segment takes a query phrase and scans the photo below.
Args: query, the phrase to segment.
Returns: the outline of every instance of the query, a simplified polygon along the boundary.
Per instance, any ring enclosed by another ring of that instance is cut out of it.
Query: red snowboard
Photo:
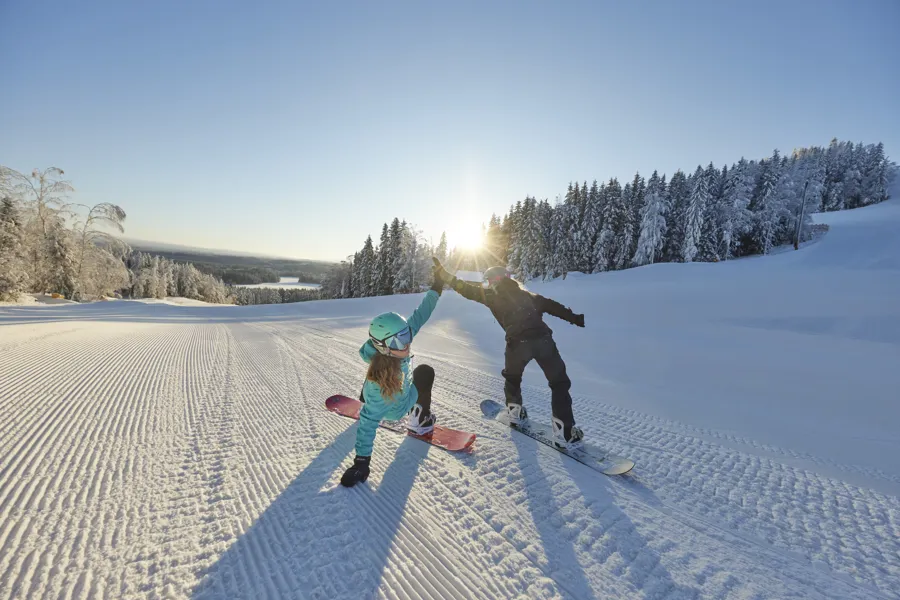
[[[405,433],[410,436],[451,451],[460,451],[469,448],[474,442],[476,438],[475,434],[435,425],[434,430],[426,435],[415,435],[408,430],[403,422],[397,422],[381,421],[380,427],[399,433]],[[363,403],[355,399],[340,395],[327,398],[325,403],[327,410],[357,420]]]

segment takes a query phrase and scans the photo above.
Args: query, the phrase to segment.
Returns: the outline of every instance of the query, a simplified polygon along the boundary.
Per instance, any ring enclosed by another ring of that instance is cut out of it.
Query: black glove
[[[574,318],[572,322],[576,326],[584,328],[585,326],[584,314],[579,314],[574,316]]]
[[[441,275],[441,268],[435,265],[432,269],[433,282],[431,288],[434,291],[441,295],[445,283]]]
[[[369,465],[371,456],[356,456],[353,465],[346,470],[341,479],[341,484],[346,487],[351,487],[358,483],[366,481],[370,473]]]
[[[454,275],[450,274],[443,266],[439,260],[435,257],[433,257],[434,266],[433,271],[436,278],[439,276],[443,283],[451,284],[455,278]]]

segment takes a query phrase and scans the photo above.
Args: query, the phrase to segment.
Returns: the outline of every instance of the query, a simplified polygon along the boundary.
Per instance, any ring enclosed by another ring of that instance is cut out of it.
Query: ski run
[[[547,317],[573,380],[574,409],[587,440],[636,461],[632,473],[609,478],[480,415],[481,400],[502,398],[503,334],[487,310],[447,290],[413,347],[416,362],[436,368],[434,404],[439,423],[478,434],[471,453],[451,453],[406,436],[378,430],[369,481],[350,489],[338,483],[353,458],[356,423],[324,409],[327,396],[358,394],[365,369],[357,354],[372,316],[387,310],[410,314],[422,295],[245,307],[131,301],[0,307],[0,598],[654,598],[766,598],[897,599],[900,592],[900,203],[895,199],[872,207],[814,216],[831,230],[799,250],[714,264],[664,264],[545,283],[531,282],[528,287],[586,314],[586,330]],[[527,369],[523,395],[532,419],[549,420],[549,390],[536,364]]]

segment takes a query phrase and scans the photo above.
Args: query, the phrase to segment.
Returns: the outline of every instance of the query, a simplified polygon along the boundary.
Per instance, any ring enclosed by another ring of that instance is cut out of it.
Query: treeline
[[[134,299],[154,298],[161,299],[168,297],[183,297],[212,303],[229,304],[234,302],[234,298],[224,283],[213,275],[202,273],[190,263],[176,263],[166,258],[132,250],[123,259],[128,275],[128,285],[121,288],[119,292],[122,297]]]
[[[69,299],[78,300],[96,298],[113,292],[128,284],[128,274],[122,259],[128,247],[100,228],[105,227],[122,233],[126,214],[119,206],[107,203],[88,206],[71,202],[68,195],[75,191],[70,183],[62,178],[65,172],[55,167],[26,175],[0,165],[0,300],[16,299],[21,293],[58,293]]]
[[[301,282],[320,283],[335,264],[331,262],[296,259],[284,259],[227,254],[217,254],[208,252],[184,250],[177,250],[163,246],[158,247],[146,242],[136,242],[133,246],[135,250],[167,258],[175,263],[191,263],[200,271],[221,278],[226,284],[237,285],[249,285],[263,283],[278,283],[281,277],[299,277]]]
[[[447,256],[446,236],[437,248],[429,248],[406,223],[395,218],[391,225],[384,225],[378,245],[368,236],[361,250],[332,270],[323,287],[322,297],[347,298],[420,291],[428,281],[431,253],[448,260],[452,268],[482,270],[491,265],[507,265],[519,280],[564,277],[570,272],[596,273],[661,262],[720,261],[753,254],[766,254],[777,246],[809,239],[812,212],[856,208],[884,201],[896,166],[886,158],[883,145],[834,141],[826,148],[815,146],[796,150],[788,157],[776,152],[760,161],[742,159],[728,167],[698,166],[691,174],[678,170],[669,177],[656,171],[647,180],[639,173],[623,185],[616,177],[602,184],[574,183],[555,203],[530,197],[516,203],[504,217],[492,216],[485,230],[484,247],[480,252]]]
[[[855,208],[884,201],[894,166],[887,160],[882,144],[868,145],[833,141],[828,148],[816,147],[798,149],[787,158],[776,150],[771,157],[757,161],[743,159],[728,167],[698,166],[692,174],[676,171],[669,179],[655,171],[647,181],[639,173],[623,186],[616,177],[603,184],[574,184],[555,205],[529,197],[513,206],[502,222],[494,217],[488,230],[487,247],[521,279],[560,277],[571,271],[595,273],[660,262],[718,261],[754,254],[766,254],[779,245],[800,242],[808,238],[812,212]]]
[[[447,239],[443,233],[438,247],[432,247],[422,239],[421,233],[405,221],[395,218],[390,225],[384,224],[378,245],[368,236],[361,249],[348,260],[333,268],[321,287],[321,298],[354,298],[415,292],[430,282],[431,256],[435,255],[442,259],[447,259]]]
[[[291,303],[322,299],[322,292],[318,289],[264,288],[229,287],[229,294],[233,299],[235,304],[242,305],[274,304]]]
[[[249,267],[237,265],[231,266],[224,266],[214,265],[207,263],[192,263],[200,272],[212,275],[220,279],[227,285],[251,285],[263,283],[276,283],[280,281],[280,277],[276,271],[267,267]]]

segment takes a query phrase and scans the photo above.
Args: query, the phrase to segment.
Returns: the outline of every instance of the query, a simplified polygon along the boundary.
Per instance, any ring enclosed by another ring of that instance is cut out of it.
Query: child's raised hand
[[[435,279],[439,279],[445,283],[449,283],[453,281],[453,276],[445,269],[439,260],[435,257],[433,257],[434,266],[433,268],[433,272]]]

